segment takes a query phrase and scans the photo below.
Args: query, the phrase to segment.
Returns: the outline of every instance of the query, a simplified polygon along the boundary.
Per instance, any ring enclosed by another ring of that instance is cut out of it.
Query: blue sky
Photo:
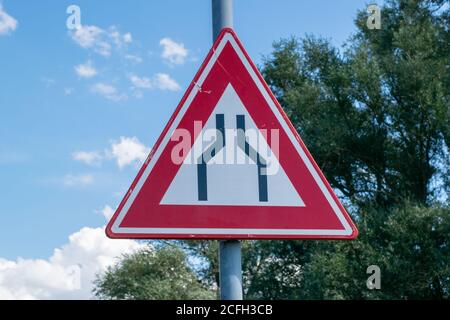
[[[66,243],[68,236],[85,227],[103,227],[106,221],[102,211],[107,206],[115,208],[137,172],[138,164],[155,141],[211,46],[211,14],[210,1],[158,1],[136,0],[122,1],[88,0],[50,1],[0,0],[4,24],[6,15],[9,26],[1,27],[2,19],[0,15],[0,258],[14,260],[20,257],[31,259],[50,257],[54,249]],[[235,0],[235,30],[252,58],[259,65],[262,56],[270,54],[273,41],[293,35],[299,37],[309,33],[329,38],[337,45],[341,45],[355,30],[353,21],[357,11],[365,8],[366,1],[353,0],[337,1],[301,1],[295,0],[275,1]],[[84,33],[76,34],[66,28],[66,7],[76,3],[81,9],[81,16]]]

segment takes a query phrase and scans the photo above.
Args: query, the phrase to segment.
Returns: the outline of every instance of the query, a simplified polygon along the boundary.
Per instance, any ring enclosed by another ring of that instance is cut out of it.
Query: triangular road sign
[[[184,96],[105,230],[110,238],[182,238],[225,239],[229,238],[250,239],[354,239],[358,232],[350,217],[334,193],[309,152],[235,34],[232,29],[224,29],[217,40]]]

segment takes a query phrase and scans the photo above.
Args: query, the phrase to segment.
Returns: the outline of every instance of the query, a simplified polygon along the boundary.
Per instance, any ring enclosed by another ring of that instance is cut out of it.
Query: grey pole
[[[237,240],[226,240],[224,241],[220,241],[219,252],[220,294],[221,300],[243,300],[242,281],[241,248],[241,243]],[[233,0],[212,0],[212,5],[213,41],[215,41],[223,28],[229,27],[233,27]]]
[[[222,300],[243,300],[242,281],[241,251],[241,243],[237,240],[226,240],[224,241],[220,241],[219,251],[220,295]]]
[[[212,0],[213,34],[213,41],[215,41],[219,34],[222,29],[228,27],[233,28],[233,0]]]

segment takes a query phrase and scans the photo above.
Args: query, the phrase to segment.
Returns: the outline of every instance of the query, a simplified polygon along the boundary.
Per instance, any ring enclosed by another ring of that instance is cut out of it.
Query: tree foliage
[[[95,283],[94,293],[98,298],[108,299],[159,300],[196,299],[210,299],[215,298],[214,292],[201,283],[194,271],[187,265],[185,252],[176,246],[167,245],[156,249],[152,247],[123,257],[115,266],[109,268],[106,272],[98,277]]]
[[[316,251],[312,258],[305,267],[304,278],[295,298],[318,299],[449,299],[450,275],[450,222],[448,210],[436,207],[428,208],[422,208],[408,204],[393,211],[379,230],[361,225],[361,236],[357,241],[336,244],[332,250],[326,250]],[[365,272],[370,265],[378,265],[381,270],[381,290],[367,290],[366,281],[369,275]],[[367,213],[376,215],[380,211],[373,211]]]
[[[345,51],[341,53],[326,40],[310,36],[300,41],[293,39],[283,40],[274,44],[274,52],[264,63],[263,74],[333,186],[354,204],[360,206],[365,203],[387,207],[398,204],[406,198],[426,205],[433,200],[429,182],[435,174],[448,175],[448,164],[443,168],[443,162],[448,155],[447,148],[450,136],[449,90],[450,86],[448,31],[449,25],[443,14],[436,16],[426,1],[410,0],[406,1],[392,1],[382,9],[382,30],[368,30],[365,25],[367,17],[365,12],[360,12],[356,21],[359,31],[349,42]]]

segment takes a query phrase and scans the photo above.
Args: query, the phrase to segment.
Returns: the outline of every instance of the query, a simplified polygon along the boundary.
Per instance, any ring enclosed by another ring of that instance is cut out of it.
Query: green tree
[[[449,91],[450,85],[449,61],[450,57],[448,11],[438,15],[432,1],[403,0],[389,2],[382,10],[382,30],[368,30],[365,25],[367,17],[365,12],[359,12],[356,22],[359,32],[348,42],[346,51],[341,53],[326,40],[310,36],[300,42],[294,39],[283,40],[275,44],[275,51],[263,64],[263,74],[334,188],[338,189],[354,205],[379,205],[383,207],[395,205],[407,198],[423,204],[428,204],[433,201],[430,186],[431,179],[435,174],[448,175],[448,164],[443,166],[444,159],[448,159],[447,149],[450,131]]]
[[[108,269],[105,273],[98,276],[95,282],[94,295],[101,299],[169,300],[188,299],[210,299],[215,298],[215,291],[205,286],[199,279],[196,273],[188,266],[187,259],[185,252],[176,246],[170,245],[166,245],[156,249],[150,248],[122,257],[118,263]]]
[[[316,251],[309,262],[305,267],[303,281],[299,289],[293,297],[307,299],[450,299],[449,291],[450,285],[450,227],[449,210],[437,207],[425,208],[407,204],[394,210],[389,216],[380,230],[375,231],[372,227],[360,226],[361,236],[357,241],[336,244],[332,250],[326,250]],[[381,270],[381,290],[368,290],[366,286],[367,277],[366,268],[371,265],[378,265]],[[380,211],[374,211],[370,213],[376,215]]]

